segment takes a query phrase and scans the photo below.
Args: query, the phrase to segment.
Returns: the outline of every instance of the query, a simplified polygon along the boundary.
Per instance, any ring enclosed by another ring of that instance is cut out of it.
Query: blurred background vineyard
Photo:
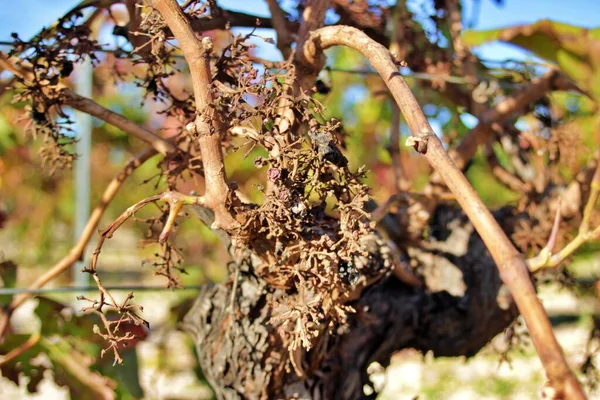
[[[39,357],[39,370],[15,376],[15,370],[4,368],[0,391],[2,398],[68,398],[93,398],[106,387],[117,389],[119,398],[195,399],[213,396],[197,367],[192,342],[176,325],[195,297],[194,289],[184,290],[136,291],[136,300],[144,306],[144,315],[152,325],[148,336],[125,353],[125,365],[113,367],[111,358],[99,359],[101,344],[91,339],[92,318],[77,314],[82,305],[75,297],[86,293],[48,293],[22,307],[12,320],[17,341],[40,329],[45,339],[21,357]],[[575,0],[570,2],[465,0],[463,12],[473,31],[464,36],[500,82],[505,74],[517,74],[524,82],[544,69],[547,62],[555,65],[590,92],[590,97],[557,92],[545,98],[546,108],[572,122],[570,127],[578,136],[583,150],[578,152],[577,165],[583,165],[592,159],[599,143],[597,106],[600,84],[600,29],[582,30],[600,26],[600,3],[592,0]],[[72,171],[64,170],[51,174],[38,155],[40,139],[27,134],[28,121],[22,118],[25,105],[11,102],[12,94],[6,91],[0,98],[0,260],[10,260],[18,266],[14,287],[25,287],[73,247],[74,207]],[[408,351],[397,354],[386,373],[373,366],[373,385],[384,387],[381,399],[482,399],[534,399],[543,381],[542,370],[530,344],[515,345],[508,355],[510,362],[500,360],[505,341],[499,338],[472,360],[438,359]],[[326,114],[344,121],[346,153],[352,168],[368,166],[368,183],[376,199],[386,199],[395,191],[388,150],[392,112],[383,81],[376,75],[346,71],[369,71],[369,67],[356,52],[334,49],[320,80],[325,87],[316,97],[326,106]],[[542,287],[542,294],[572,365],[584,363],[591,328],[599,309],[594,283],[600,272],[599,245],[587,245],[568,268],[573,278],[590,283],[575,294],[556,283]],[[93,75],[93,98],[100,104],[167,137],[175,132],[178,122],[160,113],[161,102],[142,101],[142,90],[132,81],[115,85],[111,68],[143,74],[144,68],[104,52]],[[105,245],[99,271],[105,285],[166,286],[165,278],[155,275],[151,265],[143,261],[151,258],[156,249],[138,245],[148,226],[130,223]],[[195,218],[184,219],[173,240],[184,254],[180,285],[195,286],[225,280],[227,253],[216,237]],[[91,207],[95,206],[104,188],[132,155],[143,149],[143,144],[101,121],[94,120],[93,134]],[[77,1],[25,0],[4,6],[0,13],[0,40],[9,40],[13,30],[25,39],[69,10]],[[154,176],[159,156],[135,171],[107,210],[100,227],[104,227],[128,207],[165,187],[161,176]],[[447,103],[435,91],[415,92],[435,130],[457,140],[476,124],[476,119]],[[499,183],[479,153],[467,175],[486,203],[492,208],[515,203],[520,196]],[[245,159],[241,151],[226,158],[228,174],[254,201],[261,196],[253,154]],[[534,25],[534,35],[501,36],[518,47],[494,42],[501,33],[492,29],[535,22],[547,17],[567,24]],[[422,159],[403,151],[409,175],[418,191],[430,170]],[[221,0],[221,7],[269,16],[265,3]],[[274,46],[255,36],[256,55],[270,59],[281,59]],[[429,1],[407,1],[420,17],[416,22],[428,30]],[[538,122],[534,110],[517,123],[524,129],[534,130]],[[106,32],[100,32],[100,42],[113,47],[125,43]],[[225,32],[211,35],[217,47],[226,45],[230,38]],[[72,277],[66,274],[51,284],[56,287],[70,286]],[[28,381],[32,387],[44,377],[37,394],[26,394]],[[182,91],[190,82],[171,82],[170,86]],[[562,173],[567,181],[577,171],[566,167]],[[115,7],[113,17],[126,19],[125,11]],[[191,181],[179,188],[183,192],[197,189]],[[272,37],[272,31],[257,29],[256,35]],[[86,252],[88,261],[97,239],[93,239]],[[1,346],[4,352],[17,343],[8,341]],[[140,211],[140,217],[151,216],[154,209]],[[413,87],[421,77],[407,77]],[[5,305],[11,296],[0,296]]]

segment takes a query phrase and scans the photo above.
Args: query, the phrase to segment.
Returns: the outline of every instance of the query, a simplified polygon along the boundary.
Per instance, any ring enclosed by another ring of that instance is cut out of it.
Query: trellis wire
[[[466,84],[467,82],[465,78],[457,76],[443,76],[432,74],[414,72],[410,72],[404,76],[419,80],[427,80],[440,79],[446,82],[460,84]],[[346,74],[367,75],[378,75],[377,71],[370,69],[348,69],[325,66],[324,71]],[[549,64],[523,60],[525,61],[511,59],[503,60],[493,60],[479,59],[483,62],[500,64],[509,63],[514,63],[526,65],[539,65],[546,66]],[[94,51],[97,52],[107,54],[122,54],[128,56],[132,56],[136,54],[134,53],[119,49],[102,49]],[[10,46],[14,45],[14,42],[8,41],[0,41],[0,46]],[[184,56],[180,54],[173,54],[172,57],[179,59],[184,59]],[[276,61],[264,60],[267,62],[272,63],[276,63],[281,61]]]
[[[0,295],[8,295],[31,294],[33,295],[78,292],[91,292],[98,291],[98,286],[71,286],[69,287],[41,288],[36,289],[22,288],[0,288]],[[177,291],[200,290],[210,285],[194,285],[184,286],[177,288],[168,288],[164,286],[150,286],[136,285],[126,286],[105,286],[104,289],[111,291],[169,291],[173,292]]]

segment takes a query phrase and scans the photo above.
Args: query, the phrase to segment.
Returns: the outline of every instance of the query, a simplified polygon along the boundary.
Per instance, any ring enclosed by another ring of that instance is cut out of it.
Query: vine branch
[[[344,26],[322,28],[312,33],[310,39],[305,45],[305,51],[320,52],[330,47],[341,45],[357,50],[371,63],[385,81],[402,112],[413,136],[409,144],[414,144],[417,151],[423,155],[442,178],[474,225],[490,252],[498,268],[502,279],[509,289],[528,326],[530,334],[551,385],[563,396],[570,399],[584,399],[585,397],[579,383],[568,366],[561,348],[553,333],[551,324],[544,308],[536,294],[524,257],[518,252],[458,167],[452,160],[437,137],[434,133],[416,99],[399,72],[393,57],[385,47],[371,39],[364,33],[355,28]]]
[[[549,92],[558,89],[565,90],[574,89],[574,86],[563,76],[557,70],[551,69],[543,75],[533,80],[528,84],[513,94],[505,98],[493,107],[482,113],[476,126],[466,134],[451,154],[454,161],[460,169],[464,169],[468,163],[475,155],[479,146],[485,143],[492,137],[493,133],[492,124],[505,122],[512,116],[519,112],[530,104],[530,103],[539,99]]]
[[[124,132],[141,140],[147,143],[159,153],[165,155],[176,151],[176,146],[150,131],[133,122],[120,114],[114,112],[102,106],[90,99],[79,95],[66,87],[63,92],[66,97],[66,104],[84,113],[86,113],[120,129]]]
[[[162,16],[180,45],[190,69],[196,106],[195,130],[198,136],[206,185],[205,199],[207,200],[205,206],[213,210],[215,214],[215,221],[212,228],[220,228],[226,231],[231,231],[238,228],[239,224],[227,207],[230,191],[228,186],[220,138],[225,129],[221,119],[216,110],[211,106],[213,99],[210,91],[212,80],[210,72],[210,54],[212,50],[212,43],[209,37],[205,37],[200,41],[196,36],[187,18],[175,0],[154,0],[153,4]]]
[[[277,0],[266,0],[271,14],[271,20],[275,31],[277,35],[277,47],[283,55],[283,58],[287,60],[290,56],[292,51],[291,46],[293,42],[293,37],[287,26],[287,21],[285,13],[281,8]]]
[[[104,121],[109,124],[121,129],[125,133],[138,138],[151,146],[159,153],[165,155],[176,151],[176,146],[152,132],[144,128],[123,116],[108,109],[102,106],[90,99],[79,95],[69,88],[64,85],[59,83],[56,88],[62,89],[60,93],[64,98],[65,104]],[[7,54],[0,52],[0,67],[9,71],[24,81],[34,82],[34,78],[33,73],[24,65],[18,68]]]

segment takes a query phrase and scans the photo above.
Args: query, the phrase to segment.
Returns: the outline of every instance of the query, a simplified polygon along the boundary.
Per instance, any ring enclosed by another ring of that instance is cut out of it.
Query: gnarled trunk
[[[485,246],[471,224],[461,211],[448,206],[442,206],[437,209],[430,226],[431,237],[418,248],[408,248],[407,253],[422,277],[424,284],[421,288],[411,287],[391,275],[365,289],[357,300],[350,303],[356,312],[349,315],[346,324],[323,329],[308,353],[301,348],[291,353],[285,348],[270,322],[273,311],[266,304],[275,304],[281,290],[271,288],[253,274],[253,266],[250,262],[232,263],[232,275],[237,277],[237,284],[225,283],[204,290],[185,319],[185,328],[193,337],[197,346],[201,366],[219,399],[289,398],[332,399],[364,399],[363,385],[370,383],[366,367],[375,360],[386,367],[393,353],[404,348],[414,348],[424,352],[431,351],[437,356],[474,355],[497,334],[506,328],[518,314],[508,291],[504,289],[496,267]],[[507,232],[512,231],[516,218],[509,208],[495,214]],[[289,358],[295,368],[285,367]]]

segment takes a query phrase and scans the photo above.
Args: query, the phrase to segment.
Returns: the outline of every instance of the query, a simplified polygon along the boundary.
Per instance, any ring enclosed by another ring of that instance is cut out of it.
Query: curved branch
[[[325,64],[323,55],[305,51],[304,45],[309,38],[310,32],[323,26],[325,18],[326,12],[329,6],[329,0],[311,0],[306,3],[302,16],[302,22],[298,31],[296,46],[292,61],[294,68],[293,82],[289,82],[288,90],[291,95],[290,97],[297,98],[304,94],[308,93],[313,86],[318,74]],[[281,99],[278,108],[278,114],[275,120],[275,124],[278,128],[279,134],[289,136],[289,130],[296,125],[296,117],[292,106],[293,101],[287,97]],[[279,140],[285,140],[282,136]]]
[[[141,9],[138,5],[138,0],[125,0],[126,7],[129,18],[129,20],[126,31],[127,40],[132,44],[135,49],[144,49],[140,51],[148,51],[150,50],[144,46],[147,42],[147,37],[142,35],[138,35],[137,33],[140,29],[141,21],[142,23],[141,13]]]
[[[196,32],[201,33],[206,31],[227,29],[229,27],[246,27],[253,28],[257,27],[278,29],[276,23],[270,18],[224,9],[220,9],[219,14],[212,14],[206,17],[192,19],[189,23],[192,30]],[[117,34],[123,34],[135,48],[142,52],[148,51],[144,46],[147,41],[147,37],[135,34],[140,28],[140,16],[136,5],[139,0],[126,0],[126,5],[130,19],[127,25],[116,30]],[[299,23],[286,19],[284,13],[282,29],[290,33],[298,31]],[[172,35],[172,31],[168,28],[167,35]]]
[[[64,98],[64,104],[102,120],[120,129],[129,135],[134,136],[147,143],[158,152],[164,155],[171,153],[178,149],[175,145],[119,114],[107,109],[90,99],[79,95],[69,88],[62,84],[56,86],[62,90],[61,94]],[[14,65],[10,57],[6,54],[0,51],[0,67],[9,71],[21,79],[27,81],[34,81],[33,73],[24,66],[20,68]]]
[[[294,64],[296,67],[296,79],[293,89],[296,97],[300,93],[309,91],[313,86],[317,76],[325,64],[325,57],[320,53],[306,51],[305,43],[309,41],[312,32],[324,26],[326,13],[330,4],[330,0],[310,0],[307,4],[303,12],[303,21],[299,29],[295,55],[294,56]]]
[[[18,357],[39,343],[41,336],[40,331],[32,334],[28,340],[20,345],[20,346],[10,350],[7,354],[0,356],[0,366],[4,365]]]
[[[101,218],[109,205],[112,201],[125,180],[141,165],[157,153],[155,149],[150,148],[133,157],[125,166],[121,172],[109,183],[101,197],[100,202],[92,212],[84,229],[76,245],[64,257],[38,278],[33,283],[29,285],[29,289],[37,289],[42,287],[70,268],[75,262],[81,259],[88,243],[97,228]],[[13,299],[11,303],[0,318],[0,338],[4,337],[8,327],[10,318],[13,312],[27,300],[33,296],[29,293],[23,293]]]
[[[148,144],[159,153],[164,155],[176,151],[177,147],[171,143],[152,132],[144,128],[123,116],[108,109],[102,106],[90,99],[79,95],[69,89],[65,89],[63,92],[66,97],[65,104],[104,121],[109,124],[118,128],[124,132],[141,140]]]
[[[563,396],[570,399],[584,399],[585,395],[565,360],[562,350],[554,335],[546,312],[537,296],[524,258],[516,249],[455,163],[451,159],[432,129],[412,92],[400,74],[392,56],[386,48],[372,40],[364,33],[354,28],[341,26],[322,28],[312,33],[310,39],[305,45],[305,51],[316,53],[334,46],[343,45],[355,49],[365,56],[383,78],[400,108],[413,135],[412,141],[417,149],[440,175],[459,203],[473,224],[489,250],[499,270],[502,279],[509,289],[528,326],[530,334],[551,385]]]
[[[510,172],[501,165],[490,143],[485,146],[485,155],[492,173],[498,181],[511,190],[520,193],[527,193],[531,190],[530,185],[524,182],[518,177]]]
[[[303,67],[308,69],[309,72],[318,73],[324,64],[324,59],[322,54],[309,51],[306,51],[305,44],[310,38],[312,32],[323,26],[326,12],[329,7],[329,0],[310,0],[306,6],[302,15],[303,21],[298,31],[297,50],[295,57],[295,62]]]
[[[459,168],[463,169],[474,156],[479,146],[485,143],[492,137],[493,133],[492,124],[504,122],[517,113],[521,111],[531,103],[541,98],[549,92],[556,89],[566,90],[575,89],[573,85],[569,82],[556,70],[550,70],[540,77],[535,79],[518,91],[507,97],[491,108],[482,113],[476,126],[465,135],[452,154],[452,158]]]

